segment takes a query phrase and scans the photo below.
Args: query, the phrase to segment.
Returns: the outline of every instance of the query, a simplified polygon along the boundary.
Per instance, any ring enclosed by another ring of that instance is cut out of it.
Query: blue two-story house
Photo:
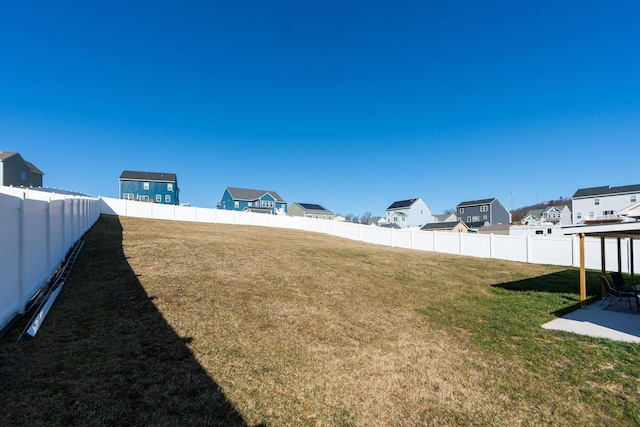
[[[179,205],[179,191],[176,173],[171,173],[145,172],[134,171],[123,171],[119,178],[119,197],[123,199],[174,205]]]
[[[511,222],[511,212],[504,207],[497,198],[486,199],[467,201],[459,203],[456,208],[458,221],[463,221],[469,228],[477,228],[488,225],[509,225]]]
[[[249,189],[230,187],[226,187],[223,193],[221,200],[217,205],[217,209],[255,212],[259,213],[280,214],[287,214],[287,203],[277,192],[273,191]]]

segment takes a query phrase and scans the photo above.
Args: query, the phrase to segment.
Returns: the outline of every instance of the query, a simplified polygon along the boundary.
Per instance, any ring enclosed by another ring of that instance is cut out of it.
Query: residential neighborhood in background
[[[144,202],[148,202],[175,205],[179,205],[179,191],[176,173],[145,172],[124,170],[119,178],[119,198]]]
[[[385,217],[376,217],[367,212],[360,217],[351,214],[341,215],[327,208],[323,204],[295,202],[288,204],[277,191],[226,187],[220,200],[216,205],[217,209],[295,216],[317,219],[356,222],[372,226],[404,229],[413,228],[425,231],[465,232],[519,235],[523,234],[542,235],[562,234],[562,226],[598,223],[610,223],[640,220],[640,184],[613,187],[603,186],[578,189],[567,204],[567,198],[533,205],[526,212],[524,207],[511,212],[495,197],[461,202],[453,209],[443,214],[433,214],[430,207],[420,197],[396,201],[387,207]],[[176,173],[149,172],[124,170],[119,178],[119,198],[133,201],[176,205],[180,203],[177,177]],[[43,188],[43,172],[16,152],[0,151],[0,185],[38,189],[72,195],[81,195],[72,191]]]
[[[20,187],[43,187],[43,177],[44,173],[33,164],[23,159],[19,153],[15,152],[0,151],[0,185]]]

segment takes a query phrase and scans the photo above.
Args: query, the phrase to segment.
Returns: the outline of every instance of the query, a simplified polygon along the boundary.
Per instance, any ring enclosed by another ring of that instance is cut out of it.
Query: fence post
[[[464,233],[458,233],[459,235],[458,239],[459,241],[459,255],[463,255],[463,243],[462,234]]]
[[[531,258],[531,251],[530,236],[528,235],[524,236],[526,237],[526,262],[529,263]]]
[[[26,194],[24,192],[20,201],[18,219],[18,282],[19,304],[19,314],[25,314],[24,290],[25,286],[24,284],[25,278],[24,270],[25,266],[24,258],[25,256],[24,244],[25,234],[25,198]]]
[[[47,275],[49,275],[52,263],[51,258],[51,228],[52,230],[51,224],[52,220],[51,205],[51,198],[49,198],[47,209],[46,237],[46,271]]]
[[[495,244],[494,235],[492,232],[490,235],[489,245],[490,245],[489,251],[490,253],[490,258],[494,258],[494,246]]]

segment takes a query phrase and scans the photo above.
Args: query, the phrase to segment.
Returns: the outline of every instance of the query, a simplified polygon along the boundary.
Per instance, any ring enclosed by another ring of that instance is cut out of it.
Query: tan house
[[[288,214],[291,216],[298,216],[310,218],[325,219],[331,220],[334,219],[334,213],[323,206],[318,204],[304,203],[294,202],[289,205],[288,210]]]
[[[469,233],[469,227],[462,221],[450,221],[452,222],[431,223],[427,224],[420,228],[421,230],[426,231],[441,231],[446,232]]]

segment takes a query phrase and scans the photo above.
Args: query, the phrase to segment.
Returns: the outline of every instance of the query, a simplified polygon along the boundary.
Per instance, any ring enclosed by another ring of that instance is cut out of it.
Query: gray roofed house
[[[629,185],[613,187],[609,186],[603,186],[579,189],[572,197],[572,206],[573,224],[600,222],[616,222],[630,219],[618,215],[618,211],[622,211],[640,200],[640,184]]]
[[[217,209],[243,211],[254,211],[256,208],[268,210],[271,214],[287,214],[287,202],[276,192],[272,190],[262,190],[231,187],[226,187],[220,201],[217,205]]]
[[[42,187],[43,183],[43,176],[45,174],[32,163],[24,160],[20,154],[15,152],[0,151],[0,185],[22,187]]]
[[[136,171],[124,170],[119,177],[119,196],[121,199],[175,205],[179,205],[179,191],[176,173]]]
[[[324,219],[328,219],[332,220],[334,217],[334,213],[323,206],[319,204],[294,202],[289,205],[288,210],[288,214],[291,216],[298,216],[312,218]]]
[[[462,202],[457,205],[456,209],[458,220],[463,221],[473,230],[485,225],[502,225],[511,223],[511,214],[500,202],[497,198],[489,198],[487,199],[481,199]]]
[[[465,233],[469,232],[469,227],[462,221],[450,221],[446,222],[437,222],[424,225],[420,230],[427,231],[435,231],[456,232],[460,232]]]

